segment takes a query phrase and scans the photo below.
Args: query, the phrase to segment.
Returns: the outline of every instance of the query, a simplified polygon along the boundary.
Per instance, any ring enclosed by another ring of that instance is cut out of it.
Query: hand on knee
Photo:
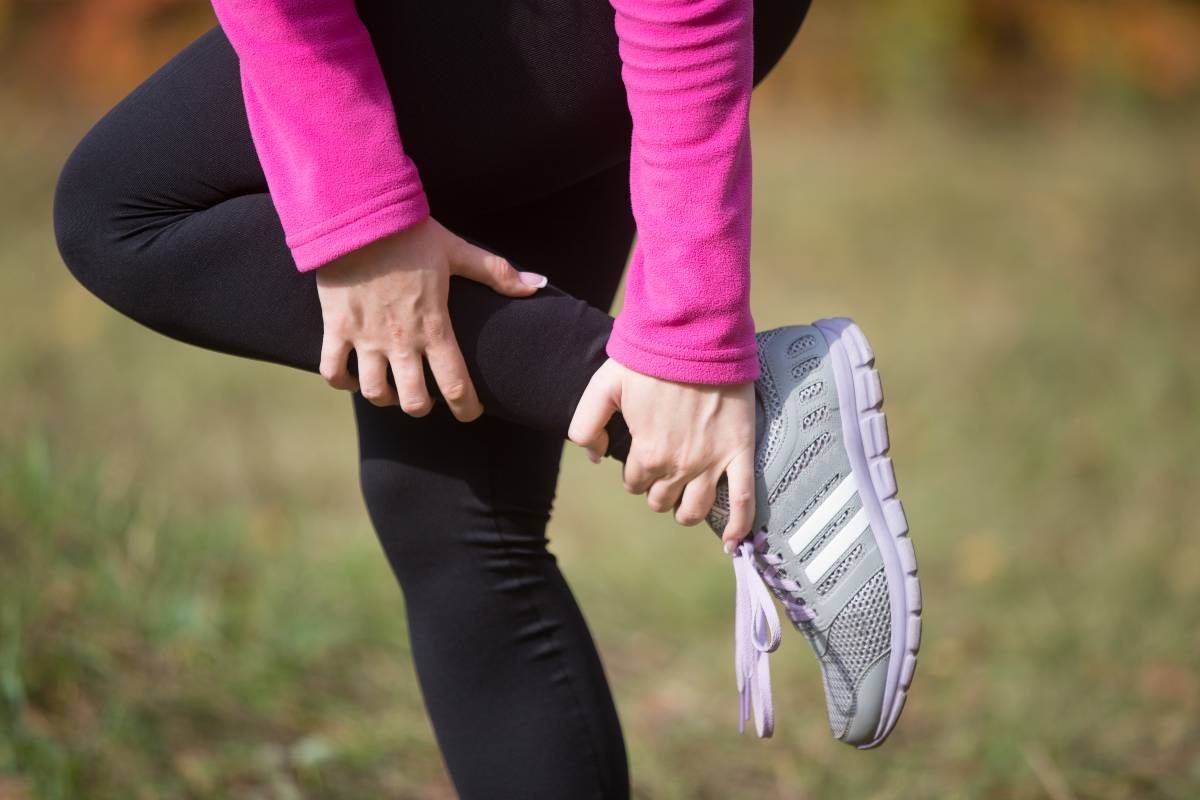
[[[450,275],[459,275],[480,282],[509,297],[526,297],[547,284],[544,276],[517,272],[506,259],[473,246],[428,217],[417,224],[361,247],[318,269],[317,282],[324,323],[324,334],[320,372],[332,388],[362,391],[363,396],[376,406],[398,405],[415,418],[427,415],[434,405],[424,376],[424,363],[427,359],[440,393],[457,419],[464,422],[476,419],[484,412],[453,331],[447,305]],[[349,362],[351,350],[356,354],[358,375],[351,374]]]

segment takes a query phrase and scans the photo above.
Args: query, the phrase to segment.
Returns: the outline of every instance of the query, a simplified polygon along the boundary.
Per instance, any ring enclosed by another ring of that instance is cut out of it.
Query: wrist
[[[651,345],[642,339],[636,341],[624,333],[619,318],[606,345],[606,351],[609,357],[636,372],[661,379],[680,383],[713,385],[750,383],[760,377],[756,345],[752,342],[749,347],[707,350],[696,350],[679,347]]]

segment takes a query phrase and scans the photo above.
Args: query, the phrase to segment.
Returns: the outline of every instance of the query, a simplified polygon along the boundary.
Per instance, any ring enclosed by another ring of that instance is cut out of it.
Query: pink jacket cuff
[[[324,224],[320,228],[307,230],[300,235],[289,235],[286,240],[299,271],[306,272],[316,269],[337,258],[377,240],[417,224],[431,215],[426,195],[418,186],[415,194],[410,187],[404,187],[349,210]]]
[[[618,317],[606,347],[607,354],[622,365],[638,372],[662,379],[683,383],[718,384],[733,384],[751,382],[757,379],[760,373],[756,345],[717,351],[693,351],[650,344],[647,340],[633,337],[623,330],[622,319]]]

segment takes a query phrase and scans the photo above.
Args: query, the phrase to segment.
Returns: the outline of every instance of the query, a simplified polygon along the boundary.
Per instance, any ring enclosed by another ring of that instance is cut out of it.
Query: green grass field
[[[769,743],[737,736],[732,668],[732,574],[708,531],[680,528],[622,492],[615,463],[597,468],[569,449],[551,539],[600,643],[628,737],[636,795],[643,798],[1193,798],[1200,795],[1200,524],[1193,506],[1200,478],[1200,122],[1180,120],[1085,119],[1012,127],[883,118],[834,124],[760,116],[756,121],[755,311],[760,328],[846,312],[871,333],[884,379],[895,459],[924,579],[925,638],[913,693],[898,731],[882,750],[861,754],[829,739],[816,667],[801,637],[788,634],[773,663],[780,731]],[[87,121],[15,115],[0,161],[0,321],[0,800],[35,798],[452,798],[407,655],[401,600],[359,502],[349,401],[311,376],[182,347],[124,320],[71,282],[54,249],[48,214],[53,177]]]

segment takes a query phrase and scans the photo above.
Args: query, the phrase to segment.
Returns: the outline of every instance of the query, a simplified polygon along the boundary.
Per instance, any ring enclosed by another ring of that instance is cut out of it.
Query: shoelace
[[[767,551],[766,529],[760,529],[741,543],[732,557],[735,579],[735,668],[739,698],[739,732],[744,732],[746,723],[753,713],[758,737],[767,738],[773,735],[774,719],[768,655],[780,646],[782,634],[780,620],[767,584],[785,591],[785,610],[795,623],[814,618],[811,609],[792,598],[790,593],[800,591],[797,583],[780,575],[776,569],[783,559]],[[765,565],[761,574],[755,562],[756,557],[762,559]]]

